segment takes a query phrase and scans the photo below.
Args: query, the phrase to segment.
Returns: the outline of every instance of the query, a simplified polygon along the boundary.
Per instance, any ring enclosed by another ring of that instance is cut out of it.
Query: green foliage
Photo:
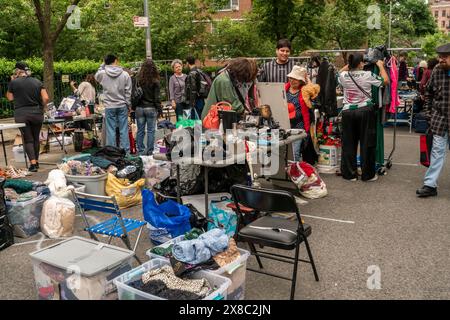
[[[421,45],[422,50],[428,57],[432,57],[437,55],[436,52],[436,48],[441,45],[443,45],[447,43],[450,43],[450,34],[446,34],[442,32],[438,32],[434,34],[427,36],[422,43],[422,47]]]
[[[232,21],[231,19],[224,19],[213,24],[213,33],[209,36],[208,45],[208,49],[210,56],[220,60],[224,60],[233,57],[241,57],[245,56],[249,57],[256,56],[272,56],[274,49],[273,50],[274,45],[270,41],[260,37],[257,33],[255,33],[252,26],[248,23]]]

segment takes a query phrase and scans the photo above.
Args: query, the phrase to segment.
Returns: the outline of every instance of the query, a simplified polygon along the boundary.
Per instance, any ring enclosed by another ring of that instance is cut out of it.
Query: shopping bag
[[[163,228],[167,230],[173,238],[183,234],[191,230],[191,226],[189,222],[191,214],[189,208],[172,200],[169,200],[160,204],[156,202],[154,194],[150,190],[144,189],[142,193],[143,212],[144,218],[154,228],[162,229]]]
[[[208,219],[208,231],[212,229],[219,228],[224,229],[225,232],[230,238],[233,237],[236,232],[237,222],[237,216],[235,212],[227,206],[233,201],[225,197],[224,197],[219,201],[211,201],[209,210]]]
[[[203,127],[207,129],[219,129],[220,123],[219,115],[219,111],[230,111],[232,110],[232,106],[230,103],[226,102],[219,102],[216,104],[211,106],[207,114],[203,120]]]
[[[431,157],[431,153],[433,141],[433,135],[430,130],[427,133],[420,136],[420,162],[423,166],[428,167],[430,166]]]
[[[142,200],[141,191],[145,184],[145,179],[140,179],[131,185],[128,179],[120,179],[108,172],[108,178],[106,184],[105,191],[107,195],[111,196],[115,196],[118,205],[120,209],[128,208],[133,206],[140,205]]]

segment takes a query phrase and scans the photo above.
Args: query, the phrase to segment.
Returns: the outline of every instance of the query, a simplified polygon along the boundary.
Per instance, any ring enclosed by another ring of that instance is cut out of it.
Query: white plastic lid
[[[65,270],[79,273],[83,276],[90,277],[95,275],[103,271],[110,270],[119,265],[133,256],[134,252],[129,250],[98,242],[88,239],[80,237],[73,237],[56,244],[29,254],[33,259]]]

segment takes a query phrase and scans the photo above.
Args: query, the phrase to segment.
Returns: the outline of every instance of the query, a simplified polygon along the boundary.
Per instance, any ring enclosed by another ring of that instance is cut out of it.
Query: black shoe
[[[39,168],[39,164],[38,161],[35,165],[38,170]]]
[[[437,188],[433,188],[428,186],[423,186],[422,188],[417,190],[416,193],[418,196],[419,197],[424,197],[437,196]]]
[[[31,164],[29,168],[28,169],[29,172],[37,172],[38,170],[38,166],[37,168],[36,164]]]

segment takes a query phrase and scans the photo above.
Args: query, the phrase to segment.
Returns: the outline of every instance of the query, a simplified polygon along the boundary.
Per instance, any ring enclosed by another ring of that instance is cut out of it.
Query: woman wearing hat
[[[381,85],[389,83],[389,78],[384,67],[384,62],[380,60],[376,63],[380,70],[381,78],[369,71],[363,71],[364,64],[362,53],[349,54],[348,63],[339,73],[339,81],[343,88],[344,92],[344,104],[342,114],[342,153],[341,170],[343,178],[352,181],[357,181],[357,158],[358,144],[360,144],[360,149],[362,173],[361,179],[364,181],[374,181],[378,179],[375,168],[376,148],[376,118],[375,107],[372,101],[372,86],[380,87]]]
[[[31,172],[37,172],[39,165],[38,161],[40,144],[39,137],[44,118],[43,113],[46,106],[49,100],[47,92],[43,86],[42,82],[32,77],[28,66],[22,62],[16,63],[14,74],[8,87],[7,96],[8,100],[14,102],[14,117],[16,123],[25,123],[26,127],[20,128],[24,145],[25,151],[29,159],[31,164],[28,170]]]
[[[291,123],[291,129],[304,129],[308,134],[310,127],[310,122],[309,109],[304,100],[302,93],[302,87],[309,83],[307,76],[307,69],[299,66],[294,66],[291,72],[287,76],[289,82],[285,86],[289,111],[289,116]],[[300,161],[302,140],[297,140],[293,144],[294,161]]]

